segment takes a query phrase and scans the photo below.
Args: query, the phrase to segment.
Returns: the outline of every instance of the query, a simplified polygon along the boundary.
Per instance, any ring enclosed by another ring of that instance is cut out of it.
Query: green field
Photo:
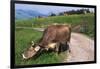
[[[82,14],[80,15],[75,15],[61,16],[57,16],[42,18],[36,18],[24,20],[16,20],[15,23],[16,28],[15,31],[15,64],[18,65],[25,65],[30,64],[28,65],[37,64],[44,64],[55,63],[59,63],[63,61],[62,59],[64,59],[65,54],[63,53],[59,55],[55,55],[55,53],[53,52],[49,52],[51,53],[47,52],[43,53],[36,59],[32,59],[32,58],[28,60],[23,60],[21,55],[25,49],[29,47],[29,43],[33,40],[35,42],[39,40],[42,36],[42,32],[36,31],[37,30],[27,29],[19,29],[16,27],[28,27],[35,28],[39,28],[43,27],[43,28],[54,23],[62,24],[66,24],[67,23],[72,25],[72,27],[77,26],[81,24],[84,24],[82,25],[86,24],[87,26],[87,27],[86,31],[82,32],[84,34],[88,35],[88,36],[93,38],[94,36],[94,15],[92,14],[88,14],[84,15]],[[74,31],[77,32],[77,31],[78,30]]]
[[[85,34],[91,37],[94,37],[94,21],[95,23],[94,18],[94,14],[87,14],[83,15],[85,14],[79,14],[81,15],[76,15],[62,16],[57,16],[42,18],[36,18],[25,20],[17,20],[15,21],[16,25],[16,27],[48,27],[46,26],[53,24],[54,23],[63,24],[67,24],[65,23],[70,24],[73,26],[71,27],[77,26],[81,24],[83,25],[87,25],[87,27],[86,31],[82,32]],[[78,30],[74,31],[77,32],[77,31]]]

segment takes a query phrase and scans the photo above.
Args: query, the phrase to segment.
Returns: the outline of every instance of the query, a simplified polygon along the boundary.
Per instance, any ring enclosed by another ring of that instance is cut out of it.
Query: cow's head
[[[34,44],[33,40],[31,43],[31,45],[22,55],[23,59],[28,59],[35,56],[35,55],[44,50],[48,51],[49,49],[53,49],[59,44],[57,43],[51,43],[44,47],[40,47],[38,44]]]
[[[31,45],[22,55],[23,59],[28,59],[36,55],[41,48],[41,47],[36,44],[35,45],[33,41],[32,40]]]

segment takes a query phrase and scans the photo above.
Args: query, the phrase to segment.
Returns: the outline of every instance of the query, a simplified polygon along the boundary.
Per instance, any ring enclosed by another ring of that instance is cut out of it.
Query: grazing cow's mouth
[[[40,47],[38,46],[34,47],[36,48],[32,47],[30,48],[22,54],[23,59],[28,59],[36,55],[40,49]]]

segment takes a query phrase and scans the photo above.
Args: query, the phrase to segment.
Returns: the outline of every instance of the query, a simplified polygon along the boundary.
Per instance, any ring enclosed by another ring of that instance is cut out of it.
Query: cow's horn
[[[30,42],[33,44],[31,45],[34,45],[34,41]]]
[[[23,53],[22,55],[23,59],[26,59],[25,55]]]

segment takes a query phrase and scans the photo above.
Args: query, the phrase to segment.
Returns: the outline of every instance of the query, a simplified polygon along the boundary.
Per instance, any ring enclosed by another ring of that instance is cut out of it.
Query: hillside
[[[94,24],[95,20],[94,19],[94,15],[92,14],[85,14],[87,15],[82,14],[80,15],[76,15],[62,16],[57,16],[49,17],[39,18],[35,18],[23,20],[16,20],[15,25],[16,23],[16,27],[43,27],[43,28],[48,26],[49,25],[56,23],[61,24],[71,24],[72,28],[77,27],[75,26],[79,26],[78,31],[77,29],[73,31],[78,32],[85,33],[85,34],[90,36],[91,37],[95,36],[94,35]],[[80,26],[80,25],[85,26],[85,28]]]
[[[45,15],[37,11],[31,10],[20,9],[16,9],[15,14],[15,19],[28,19],[40,16],[48,16],[46,15]]]

